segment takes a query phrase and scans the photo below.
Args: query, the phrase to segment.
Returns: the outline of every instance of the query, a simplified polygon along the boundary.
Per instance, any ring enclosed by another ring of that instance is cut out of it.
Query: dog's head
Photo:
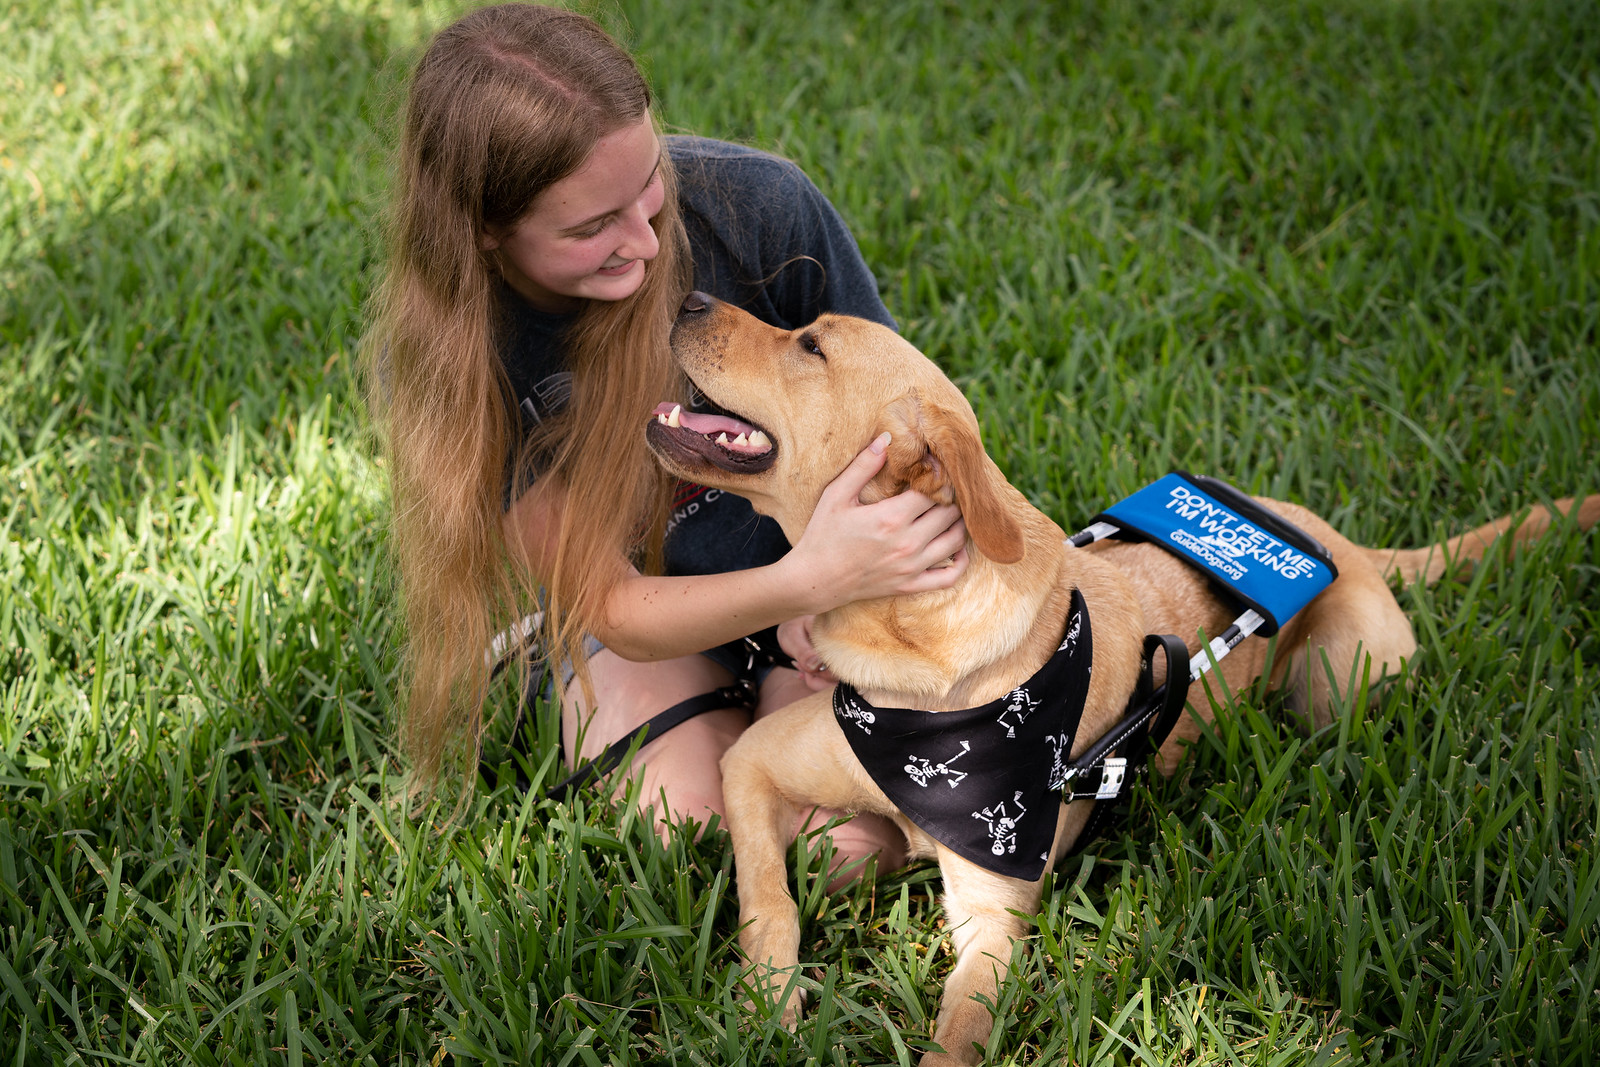
[[[1023,534],[1006,494],[1015,494],[982,449],[976,418],[963,395],[932,362],[889,328],[862,319],[830,314],[803,328],[783,331],[702,293],[693,293],[684,301],[670,337],[674,356],[695,386],[720,412],[697,415],[660,404],[647,427],[648,444],[666,469],[688,480],[745,495],[757,511],[777,519],[792,543],[799,538],[825,486],[885,429],[892,435],[884,468],[862,495],[867,503],[911,487],[942,503],[957,503],[975,549],[997,563],[1014,563],[1023,556]]]

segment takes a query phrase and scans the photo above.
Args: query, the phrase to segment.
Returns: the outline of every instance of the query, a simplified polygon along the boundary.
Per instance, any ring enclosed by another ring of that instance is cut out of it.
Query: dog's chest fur
[[[1039,514],[1049,528],[1030,538],[1023,560],[1004,566],[975,555],[961,581],[948,591],[853,604],[818,617],[812,633],[816,649],[837,676],[850,682],[871,704],[939,712],[977,706],[1002,697],[1035,674],[1056,650],[1074,587],[1082,591],[1096,636],[1091,685],[1073,752],[1075,756],[1105,732],[1121,714],[1137,678],[1145,617],[1124,576],[1111,565],[1063,544],[1059,529]]]

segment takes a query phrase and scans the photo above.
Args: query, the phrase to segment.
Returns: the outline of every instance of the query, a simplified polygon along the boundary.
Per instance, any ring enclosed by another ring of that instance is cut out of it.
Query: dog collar
[[[1092,666],[1092,641],[1089,617],[1081,592],[1074,590],[1060,647],[1033,677],[1001,698],[975,708],[945,712],[873,707],[850,685],[840,682],[833,694],[834,713],[858,760],[891,802],[921,829],[963,858],[1003,876],[1033,881],[1042,876],[1054,838],[1066,770],[1086,699]]]

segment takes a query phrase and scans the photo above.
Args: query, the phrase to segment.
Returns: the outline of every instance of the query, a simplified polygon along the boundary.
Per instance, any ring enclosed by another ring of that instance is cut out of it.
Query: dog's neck
[[[1039,668],[1057,644],[1072,586],[1061,573],[1069,564],[1062,531],[1044,515],[1029,506],[1024,530],[1025,554],[1016,564],[998,564],[969,544],[967,569],[949,590],[852,603],[819,616],[813,627],[813,643],[833,674],[857,688],[871,704],[939,711],[976,706],[1005,694]]]

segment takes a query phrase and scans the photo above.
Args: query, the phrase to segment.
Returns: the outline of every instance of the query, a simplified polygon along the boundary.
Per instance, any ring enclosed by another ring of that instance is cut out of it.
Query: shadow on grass
[[[0,843],[0,1030],[41,1063],[79,1049],[148,1059],[434,1058],[447,1034],[470,1054],[606,1046],[665,1062],[683,1043],[712,1062],[823,1060],[839,1047],[819,1013],[796,1040],[761,1026],[748,1040],[734,994],[727,860],[708,846],[657,850],[617,813],[486,805],[482,819],[443,837],[383,806],[393,663],[380,607],[381,504],[364,463],[350,364],[371,257],[384,109],[375,93],[394,74],[383,20],[301,9],[243,58],[189,54],[200,75],[181,163],[148,177],[132,172],[91,211],[56,199],[29,264],[7,265],[4,448],[31,488],[0,488],[16,591],[6,610],[21,647],[0,664],[8,715]],[[896,271],[935,263],[929,299],[898,287],[980,379],[998,352],[1044,353],[1035,394],[1064,396],[1063,441],[1106,447],[1121,479],[1147,473],[1143,444],[1221,418],[1174,383],[1164,360],[1228,360],[1266,430],[1250,448],[1313,471],[1291,486],[1402,486],[1424,497],[1383,506],[1427,513],[1430,454],[1488,419],[1503,483],[1582,469],[1582,412],[1527,431],[1520,372],[1593,336],[1584,280],[1555,270],[1593,243],[1593,189],[1546,173],[1530,202],[1554,224],[1507,268],[1473,261],[1511,232],[1482,234],[1518,211],[1543,109],[1589,83],[1517,72],[1535,55],[1591,70],[1594,32],[1561,3],[1546,8],[1560,47],[1463,64],[1499,5],[1312,5],[1327,25],[1229,3],[1021,9],[1024,35],[991,35],[987,12],[908,6],[890,16],[834,11],[790,27],[735,3],[639,13],[641,26],[671,20],[698,42],[725,31],[736,47],[714,68],[694,48],[657,46],[664,98],[704,97],[671,120],[710,123],[726,86],[744,79],[759,102],[790,57],[854,54],[865,81],[816,72],[747,126],[756,139],[818,138],[818,160]],[[1563,608],[1593,590],[1549,567],[1509,571],[1503,595],[1452,592],[1424,615],[1440,670],[1416,699],[1314,751],[1260,716],[1223,730],[1189,782],[1162,787],[1135,823],[1154,843],[1116,842],[1083,877],[1086,900],[1059,893],[1008,996],[1023,998],[1004,1041],[1083,1059],[1135,999],[1178,1034],[1203,1014],[1300,1012],[1313,1040],[1337,1017],[1386,1058],[1457,1044],[1485,1059],[1498,1047],[1580,1050],[1594,1016],[1598,880],[1589,854],[1594,794],[1590,706],[1561,704],[1545,681],[1592,693],[1593,627]],[[938,909],[921,893],[896,915],[894,902],[829,901],[807,947],[846,992],[833,1019],[854,1052],[895,1058],[885,1023],[914,1034],[937,994]],[[1063,267],[1090,242],[1066,196],[1088,176],[1103,184],[1109,246],[1099,324],[1126,315],[1135,345],[1072,352],[1098,379],[1054,373],[1080,281]],[[1415,425],[1341,456],[1359,393],[1400,361],[1412,377],[1383,400]],[[1475,320],[1504,278],[1474,288],[1478,269],[1542,279],[1560,314]],[[1444,357],[1481,327],[1507,351],[1505,383],[1488,353],[1459,389]],[[903,152],[882,166],[863,94],[904,108]],[[1330,415],[1326,445],[1307,455],[1305,426],[1274,401],[1310,373],[1302,395]],[[1027,419],[1009,419],[1007,470],[1079,451],[1041,445]],[[982,409],[1027,413],[1033,401],[1005,370]],[[1277,295],[1321,272],[1296,260],[1305,242],[1330,267],[1286,314]],[[1564,106],[1552,122],[1568,165],[1587,110]],[[1211,343],[1184,338],[1214,314],[1230,316]],[[1241,351],[1286,322],[1296,341]],[[1161,417],[1126,414],[1133,383]],[[1566,364],[1550,391],[1582,396]],[[1519,322],[1543,331],[1517,354]],[[1336,335],[1354,318],[1357,356]],[[941,106],[946,77],[964,98]],[[912,205],[907,173],[928,183]]]

